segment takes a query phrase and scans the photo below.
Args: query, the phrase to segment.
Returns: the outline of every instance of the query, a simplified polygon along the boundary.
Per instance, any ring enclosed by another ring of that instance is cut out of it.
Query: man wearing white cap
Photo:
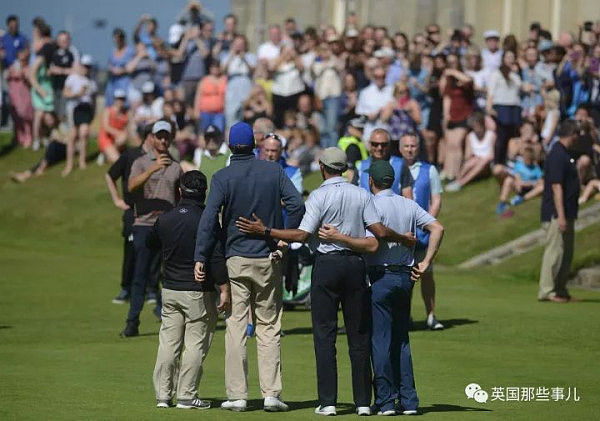
[[[178,181],[183,172],[178,162],[174,161],[169,152],[168,148],[174,137],[174,128],[172,123],[164,120],[160,120],[153,124],[150,148],[147,153],[135,160],[132,166],[128,184],[129,191],[134,194],[134,209],[135,219],[133,227],[135,262],[135,270],[131,290],[130,307],[125,329],[121,333],[122,337],[138,336],[139,316],[143,308],[146,286],[150,277],[149,268],[154,252],[147,247],[146,241],[159,215],[169,210],[176,204],[178,197]],[[160,315],[160,303],[155,310],[156,315]]]
[[[501,63],[502,55],[502,51],[499,47],[499,43],[500,35],[498,31],[493,30],[489,30],[484,32],[484,38],[486,46],[481,52],[483,69],[489,72],[496,70],[500,67]]]

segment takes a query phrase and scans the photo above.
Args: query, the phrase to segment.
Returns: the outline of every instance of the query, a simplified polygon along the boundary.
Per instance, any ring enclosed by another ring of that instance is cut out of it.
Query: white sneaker
[[[366,406],[362,407],[357,407],[356,411],[359,416],[369,416],[371,415],[371,411],[370,407]]]
[[[173,406],[174,406],[171,400],[157,400],[157,404],[156,407],[159,408],[169,408]]]
[[[454,181],[446,185],[444,189],[448,192],[457,192],[461,190],[462,186],[458,182]]]
[[[323,406],[318,406],[315,410],[315,414],[319,415],[328,416],[335,416],[336,414],[336,407],[334,406],[327,406],[321,407]]]
[[[289,406],[277,397],[265,397],[264,402],[264,410],[268,412],[285,412],[289,411]]]
[[[393,410],[380,411],[376,414],[379,416],[394,416],[397,414],[395,410],[391,409]]]
[[[230,400],[226,401],[221,404],[221,409],[229,410],[238,412],[242,412],[246,410],[247,406],[247,401],[243,399],[238,399],[240,400]]]
[[[417,415],[417,410],[403,410],[402,413],[404,415]]]

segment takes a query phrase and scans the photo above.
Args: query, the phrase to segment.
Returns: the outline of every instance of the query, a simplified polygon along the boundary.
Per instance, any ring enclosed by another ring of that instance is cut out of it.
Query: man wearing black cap
[[[227,240],[225,250],[232,297],[232,313],[227,317],[225,369],[227,401],[222,404],[223,409],[242,411],[246,410],[248,394],[247,377],[246,333],[248,307],[255,315],[258,350],[258,368],[265,411],[285,411],[289,408],[280,399],[282,388],[281,378],[280,343],[282,300],[282,265],[279,253],[272,253],[277,250],[278,243],[270,238],[246,236],[237,229],[235,222],[240,217],[249,217],[254,213],[261,215],[269,225],[278,228],[283,228],[282,202],[287,212],[286,227],[297,228],[304,213],[302,198],[279,164],[255,159],[254,151],[255,145],[252,127],[240,121],[232,126],[229,133],[229,146],[233,154],[229,166],[218,171],[213,175],[205,210],[199,223],[195,257],[196,262],[195,273],[197,281],[202,281],[206,275],[205,265],[215,244],[220,212]]]
[[[341,174],[347,169],[346,153],[337,147],[324,149],[320,159],[320,170],[324,181],[319,188],[313,191],[305,204],[306,212],[298,229],[283,230],[263,224],[259,213],[253,214],[253,220],[241,217],[236,224],[242,232],[252,235],[261,235],[289,242],[306,242],[310,236],[318,233],[321,240],[316,248],[316,258],[311,277],[311,310],[317,370],[319,405],[314,412],[319,415],[335,415],[337,399],[337,371],[335,346],[337,331],[337,312],[341,302],[349,343],[354,399],[358,415],[370,415],[371,388],[370,341],[371,330],[369,294],[366,282],[366,267],[361,253],[376,251],[379,243],[373,238],[365,238],[367,226],[378,238],[383,238],[413,246],[415,237],[401,235],[383,226],[374,206],[371,194],[363,189],[349,183]],[[327,237],[334,228],[347,235],[347,240],[333,242]]]
[[[177,407],[184,409],[208,409],[211,403],[197,397],[197,387],[202,374],[202,364],[209,350],[216,326],[217,312],[215,284],[219,287],[220,295],[218,311],[225,311],[229,306],[229,293],[222,240],[220,235],[212,254],[207,270],[207,276],[202,283],[194,280],[194,252],[196,240],[196,230],[203,211],[207,184],[206,177],[201,172],[193,170],[182,175],[179,182],[180,202],[175,208],[159,216],[146,243],[153,249],[160,249],[163,259],[165,278],[162,291],[162,323],[159,336],[159,345],[153,378],[158,408],[165,408],[172,405],[172,399],[177,392]],[[182,362],[177,370],[180,357]]]
[[[134,204],[135,221],[133,227],[135,262],[135,269],[132,285],[129,312],[125,329],[121,333],[122,337],[138,336],[139,316],[143,308],[145,291],[150,276],[149,271],[150,263],[153,257],[153,251],[147,247],[146,241],[159,215],[169,210],[176,204],[178,196],[177,188],[180,176],[183,172],[178,162],[174,161],[167,150],[174,137],[173,125],[169,122],[164,120],[160,120],[152,125],[151,150],[134,161],[129,178],[128,187],[130,193],[141,189],[141,196]],[[156,305],[155,314],[160,310],[160,305]]]

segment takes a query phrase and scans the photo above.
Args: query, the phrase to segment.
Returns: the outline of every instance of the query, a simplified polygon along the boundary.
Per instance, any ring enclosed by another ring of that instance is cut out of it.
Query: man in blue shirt
[[[418,160],[419,152],[419,141],[415,133],[407,133],[400,138],[400,148],[406,165],[409,169],[414,180],[413,191],[414,199],[418,205],[435,218],[441,209],[441,194],[443,190],[439,174],[434,165]],[[443,324],[436,319],[435,314],[436,291],[432,263],[421,277],[421,291],[427,315],[426,323],[429,329],[434,330],[444,329]],[[421,262],[425,257],[429,241],[429,233],[418,228],[416,233],[417,241],[414,253],[416,263]]]
[[[263,149],[264,159],[268,161],[279,163],[288,177],[301,195],[304,187],[302,185],[303,180],[302,175],[298,167],[289,165],[282,156],[284,146],[282,137],[274,133],[269,133],[264,137]]]
[[[374,129],[369,138],[370,154],[370,158],[360,161],[356,167],[356,171],[358,175],[358,185],[366,190],[370,192],[369,185],[369,176],[368,172],[373,161],[380,160],[388,160],[394,169],[395,175],[394,182],[391,188],[394,192],[410,199],[413,199],[412,189],[414,182],[407,165],[404,165],[402,158],[391,154],[391,139],[389,133],[384,129]]]
[[[7,27],[7,31],[1,39],[2,45],[4,52],[3,67],[6,69],[12,65],[16,58],[18,52],[28,46],[28,41],[26,37],[19,32],[19,22],[18,17],[14,15],[9,15],[6,21]]]
[[[240,232],[234,223],[240,217],[250,218],[254,213],[262,216],[270,227],[283,228],[282,202],[287,212],[286,227],[297,228],[305,211],[302,198],[281,167],[275,163],[256,159],[254,155],[255,142],[252,127],[240,121],[232,126],[229,133],[229,146],[233,154],[229,166],[218,171],[213,175],[205,210],[198,226],[195,260],[195,277],[201,283],[205,278],[205,264],[216,242],[220,212],[223,227],[226,232],[225,254],[232,295],[232,310],[226,321],[225,383],[228,400],[220,406],[225,410],[246,411],[248,394],[246,341],[247,317],[249,307],[255,315],[258,350],[258,368],[265,411],[286,411],[289,407],[280,400],[282,388],[281,376],[280,343],[282,304],[282,265],[279,253],[274,253],[280,245],[269,237],[247,236]]]

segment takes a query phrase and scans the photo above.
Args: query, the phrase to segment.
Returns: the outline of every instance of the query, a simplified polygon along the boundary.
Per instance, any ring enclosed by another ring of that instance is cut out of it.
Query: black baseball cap
[[[205,129],[204,134],[205,138],[218,139],[222,139],[223,135],[223,132],[215,125],[211,124]]]
[[[386,160],[376,160],[372,162],[370,167],[367,171],[372,179],[379,184],[391,185],[393,183],[395,175],[394,170],[390,163]]]

